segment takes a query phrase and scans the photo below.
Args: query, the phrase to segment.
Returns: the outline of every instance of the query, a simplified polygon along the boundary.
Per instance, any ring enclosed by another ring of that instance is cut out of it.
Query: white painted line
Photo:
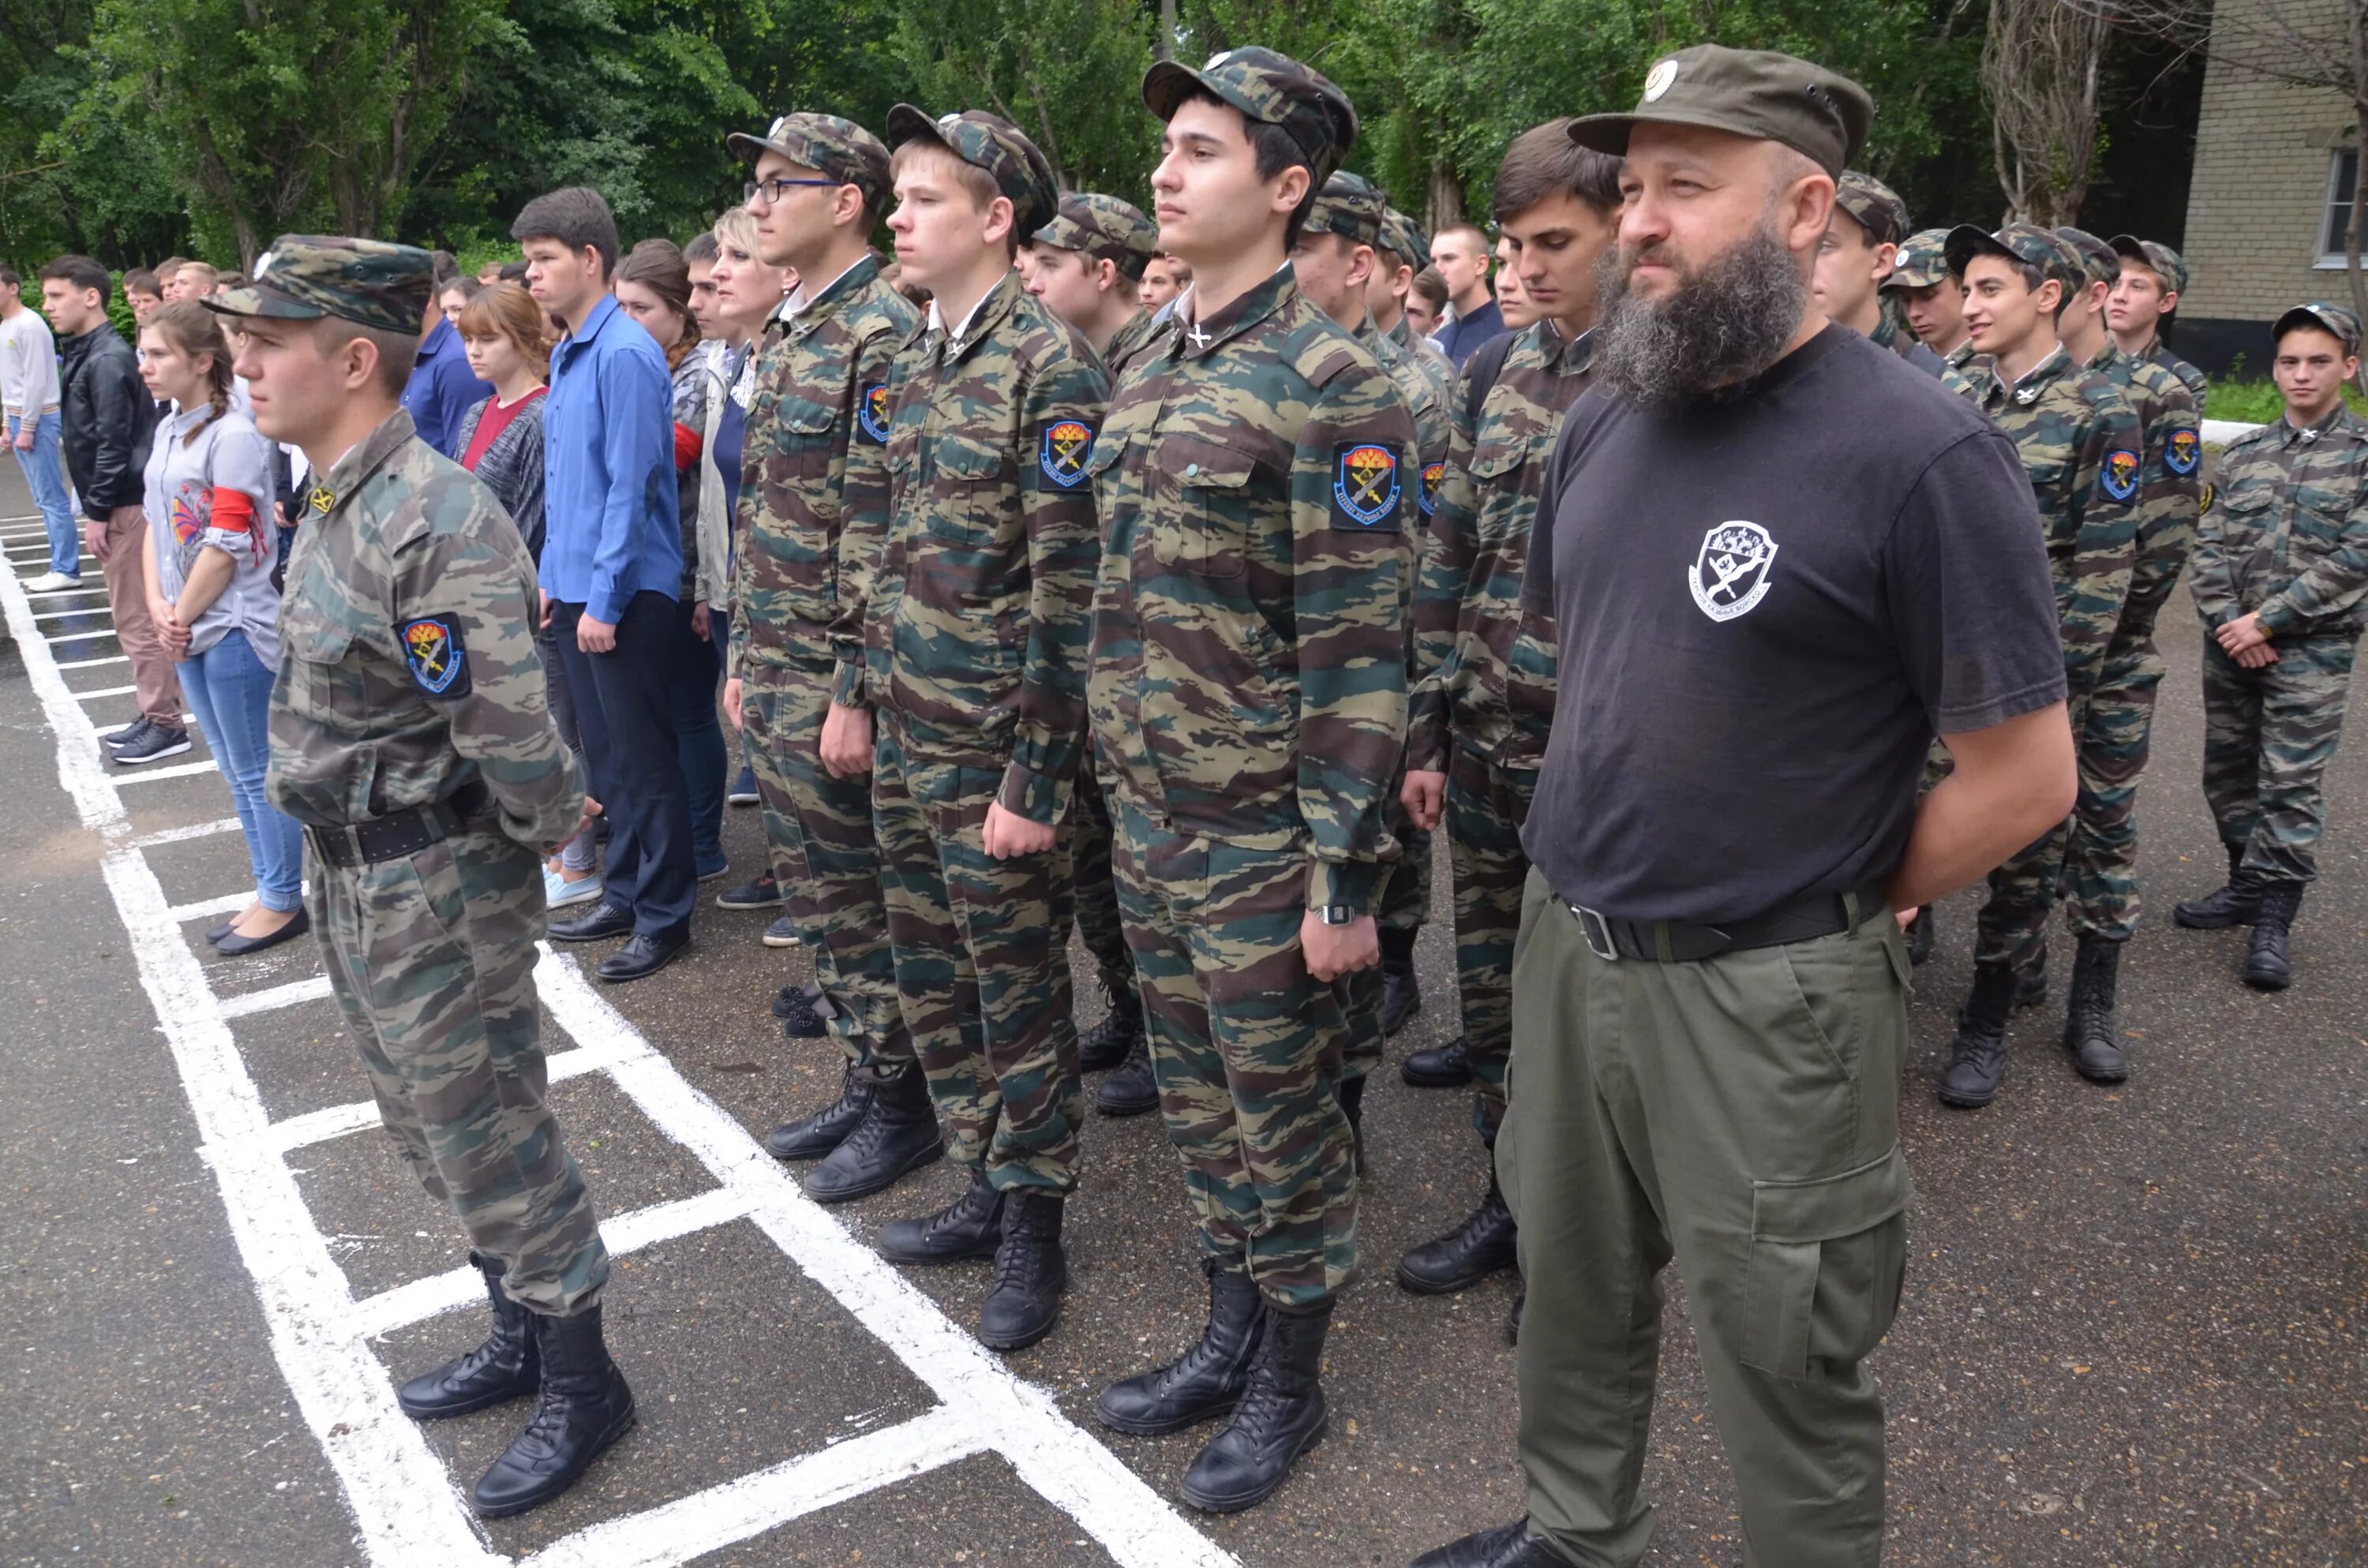
[[[284,1153],[335,1140],[380,1124],[380,1113],[375,1101],[363,1101],[328,1108],[283,1119],[271,1125],[268,1137]],[[618,1059],[613,1051],[579,1047],[557,1051],[545,1057],[549,1082],[555,1084],[605,1070]]]
[[[182,922],[224,914],[233,914],[243,910],[255,901],[256,895],[252,890],[173,906],[169,913],[174,919]]]
[[[83,585],[37,590],[28,590],[28,599],[38,599],[46,602],[54,601],[67,597],[105,596],[108,590],[103,586],[90,586]]]
[[[664,1568],[723,1550],[788,1522],[986,1450],[990,1444],[970,1418],[951,1407],[940,1407],[900,1425],[872,1432],[632,1516],[590,1527],[521,1560],[518,1568]]]
[[[136,771],[128,771],[111,776],[118,785],[137,782],[188,777],[219,771],[218,763],[210,759],[204,761],[175,765],[162,767],[142,767]]]
[[[332,995],[331,984],[325,973],[255,992],[234,994],[218,998],[216,1009],[221,1019],[231,1020],[296,1006]],[[169,908],[164,913],[169,921],[174,915]],[[178,921],[175,921],[176,940]]]
[[[71,633],[48,637],[47,641],[51,644],[72,642],[111,637],[117,634],[111,626],[108,630]]]
[[[103,604],[76,609],[66,609],[37,613],[30,618],[36,622],[53,621],[110,614],[108,607]]]
[[[72,694],[77,701],[87,701],[104,698],[134,693],[137,688],[133,684],[76,692]]]
[[[243,825],[235,816],[157,831],[131,840],[131,847],[142,850],[159,846],[241,831]]]
[[[56,663],[52,667],[61,672],[123,663],[128,663],[128,655],[120,654],[73,662]]]

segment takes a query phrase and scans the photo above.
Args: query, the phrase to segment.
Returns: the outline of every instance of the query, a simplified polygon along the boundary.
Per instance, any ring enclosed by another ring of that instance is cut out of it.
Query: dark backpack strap
[[[1466,361],[1464,375],[1466,379],[1465,409],[1467,425],[1476,429],[1478,415],[1489,392],[1497,382],[1509,351],[1522,333],[1517,330],[1499,334],[1477,348]]]

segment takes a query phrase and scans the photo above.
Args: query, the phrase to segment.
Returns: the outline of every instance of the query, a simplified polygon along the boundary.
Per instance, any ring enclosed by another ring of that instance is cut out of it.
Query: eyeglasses
[[[777,176],[768,179],[746,182],[744,186],[744,202],[754,206],[761,198],[768,206],[783,199],[789,189],[801,187],[836,187],[846,182],[821,177],[803,178]]]

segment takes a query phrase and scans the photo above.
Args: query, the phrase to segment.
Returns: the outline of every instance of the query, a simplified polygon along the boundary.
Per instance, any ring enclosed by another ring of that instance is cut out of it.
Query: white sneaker
[[[24,583],[23,587],[28,593],[49,593],[78,588],[82,585],[79,576],[70,576],[53,570]]]
[[[548,908],[554,909],[599,899],[604,890],[604,879],[598,875],[569,881],[560,870],[546,869],[544,875]]]

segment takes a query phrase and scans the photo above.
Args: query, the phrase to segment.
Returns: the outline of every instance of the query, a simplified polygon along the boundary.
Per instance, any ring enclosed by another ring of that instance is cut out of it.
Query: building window
[[[2359,168],[2360,151],[2356,148],[2338,150],[2331,157],[2324,221],[2317,267],[2340,268],[2345,265],[2346,242]]]

